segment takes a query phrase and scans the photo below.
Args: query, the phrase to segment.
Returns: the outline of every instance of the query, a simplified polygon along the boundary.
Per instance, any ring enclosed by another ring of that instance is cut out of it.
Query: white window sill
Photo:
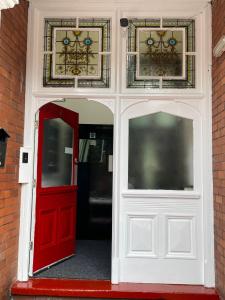
[[[195,191],[185,191],[181,190],[177,191],[173,190],[126,190],[122,192],[122,196],[125,198],[173,198],[192,199],[200,199],[201,196],[200,193],[199,193]]]

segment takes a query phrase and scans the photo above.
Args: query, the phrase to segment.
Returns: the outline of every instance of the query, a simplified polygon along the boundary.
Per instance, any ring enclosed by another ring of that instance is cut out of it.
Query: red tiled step
[[[96,298],[103,298],[108,299],[112,298],[117,299],[143,299],[178,300],[220,300],[214,289],[201,286],[189,285],[177,285],[155,284],[144,284],[122,283],[113,286],[110,281],[90,280],[81,280],[49,279],[30,279],[26,282],[16,281],[13,285],[11,291],[12,295],[41,296],[75,297]]]

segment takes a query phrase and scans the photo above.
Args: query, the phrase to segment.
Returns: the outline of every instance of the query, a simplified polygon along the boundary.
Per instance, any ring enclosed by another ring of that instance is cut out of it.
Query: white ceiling
[[[68,8],[70,10],[74,9],[79,10],[80,7],[84,7],[88,10],[93,9],[103,9],[106,11],[113,8],[118,8],[118,7],[127,11],[134,10],[137,12],[140,11],[146,11],[146,10],[150,13],[163,11],[164,13],[168,11],[169,13],[180,11],[178,12],[197,13],[201,12],[207,5],[211,5],[209,0],[146,0],[84,0],[30,0],[35,7],[40,7],[42,10],[44,7],[49,8],[58,9],[56,8],[64,9]]]

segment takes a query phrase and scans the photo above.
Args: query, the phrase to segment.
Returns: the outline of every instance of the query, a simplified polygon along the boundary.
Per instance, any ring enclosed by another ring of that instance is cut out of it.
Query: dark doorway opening
[[[78,178],[78,184],[79,188],[78,193],[78,203],[77,226],[77,238],[83,240],[111,240],[112,216],[112,167],[113,141],[113,127],[110,125],[79,125],[79,155]]]

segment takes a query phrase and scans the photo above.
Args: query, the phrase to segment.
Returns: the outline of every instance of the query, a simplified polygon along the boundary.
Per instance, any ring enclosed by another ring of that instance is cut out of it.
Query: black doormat
[[[36,274],[34,277],[43,278],[63,278],[86,279],[110,280],[111,276],[111,241],[101,240],[78,240],[76,248],[76,255],[70,258]]]

